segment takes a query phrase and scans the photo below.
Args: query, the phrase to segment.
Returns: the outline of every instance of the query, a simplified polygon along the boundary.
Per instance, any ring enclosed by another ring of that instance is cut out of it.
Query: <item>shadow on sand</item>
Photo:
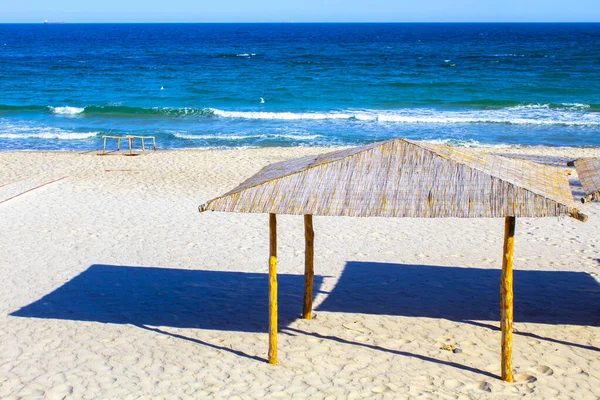
[[[475,321],[500,321],[499,291],[500,269],[465,268],[364,262],[348,262],[336,286],[319,307],[317,311],[441,318],[496,330],[499,323],[487,324]],[[600,285],[592,276],[583,272],[514,270],[514,292],[515,322],[600,326]],[[545,337],[532,333],[520,331],[515,334],[596,351],[600,351],[598,347],[583,345]]]
[[[252,332],[268,332],[268,274],[102,265],[93,265],[51,293],[11,314],[20,317],[46,318],[134,325],[151,332],[167,335],[258,360],[263,358],[166,331],[157,327],[170,327]],[[364,262],[348,262],[336,286],[319,306],[316,311],[356,313],[414,317],[442,318],[497,330],[496,322],[488,324],[477,321],[499,321],[499,270]],[[528,271],[516,270],[514,274],[515,290],[515,322],[600,326],[600,284],[587,273],[560,271]],[[351,344],[371,347],[364,343],[349,342],[340,338],[285,327],[298,318],[302,306],[303,276],[279,274],[279,320],[281,331],[300,333]],[[516,334],[597,351],[598,347],[568,342],[520,331]],[[445,364],[490,376],[487,372],[454,363]],[[414,355],[397,350],[371,346],[375,350],[410,356]],[[314,276],[315,295],[323,283],[323,276]],[[445,363],[425,356],[426,361]]]
[[[105,265],[92,265],[86,270],[43,298],[12,313],[12,316],[101,322],[106,323],[156,326],[251,332],[268,332],[268,274],[251,273]],[[279,320],[282,327],[298,318],[302,308],[304,277],[300,275],[279,274]],[[314,276],[315,293],[319,290],[323,280],[322,276]]]
[[[318,308],[321,311],[441,318],[457,321],[480,320],[499,321],[499,297],[500,269],[465,268],[364,262],[348,262],[335,288]],[[600,285],[592,276],[583,272],[514,270],[514,293],[515,321],[554,324],[589,325],[598,326],[600,321]]]

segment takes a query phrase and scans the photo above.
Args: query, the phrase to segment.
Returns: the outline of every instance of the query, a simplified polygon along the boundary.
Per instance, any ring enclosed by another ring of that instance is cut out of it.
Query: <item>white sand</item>
[[[314,398],[570,398],[593,399],[600,398],[600,203],[581,207],[590,218],[586,224],[568,218],[518,219],[516,241],[514,366],[517,382],[509,385],[499,380],[498,286],[503,232],[502,219],[368,219],[315,217],[316,320],[300,321],[303,263],[303,228],[301,216],[279,217],[280,326],[278,367],[266,364],[268,219],[266,215],[198,213],[199,204],[226,191],[270,162],[324,151],[314,148],[249,150],[156,152],[134,157],[68,153],[0,153],[0,398]],[[600,155],[600,149],[535,149],[497,151],[557,165],[584,155]],[[447,343],[463,351],[456,353],[440,349]],[[37,186],[60,178],[64,179],[18,195]]]

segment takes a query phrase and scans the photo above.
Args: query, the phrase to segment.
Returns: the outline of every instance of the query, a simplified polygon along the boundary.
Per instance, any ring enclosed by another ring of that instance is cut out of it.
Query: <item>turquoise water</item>
[[[360,144],[395,137],[404,137],[471,146],[521,145],[600,146],[600,24],[72,24],[56,25],[0,25],[0,150],[48,149],[99,149],[102,134],[156,135],[159,148],[298,146],[322,145],[327,146]]]

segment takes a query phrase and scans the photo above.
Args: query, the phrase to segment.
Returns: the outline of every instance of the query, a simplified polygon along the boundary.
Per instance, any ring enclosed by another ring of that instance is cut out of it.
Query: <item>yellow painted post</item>
[[[512,359],[513,318],[513,267],[514,245],[515,225],[516,221],[516,217],[505,217],[505,226],[503,252],[502,272],[501,279],[501,326],[502,333],[501,344],[501,374],[502,380],[509,382],[513,382]]]
[[[304,319],[311,320],[312,318],[313,283],[314,271],[314,235],[312,219],[312,215],[304,215],[305,235],[305,264],[304,287],[304,297],[302,317]]]
[[[270,247],[269,268],[269,340],[268,363],[274,365],[278,363],[277,356],[277,341],[278,319],[278,308],[277,295],[278,289],[276,269],[277,267],[277,249],[276,226],[276,214],[269,214]]]

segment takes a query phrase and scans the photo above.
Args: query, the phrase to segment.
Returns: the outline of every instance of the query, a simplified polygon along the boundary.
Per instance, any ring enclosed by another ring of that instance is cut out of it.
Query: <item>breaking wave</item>
[[[551,125],[595,127],[600,125],[600,113],[584,112],[591,106],[579,104],[565,104],[560,109],[547,104],[545,105],[528,105],[509,107],[498,109],[472,110],[445,110],[425,108],[410,108],[394,110],[354,110],[323,112],[312,112],[296,113],[292,112],[238,111],[227,111],[216,109],[211,110],[215,116],[223,118],[235,118],[265,120],[351,120],[386,123],[425,124],[486,124],[533,125]]]
[[[86,109],[83,107],[77,107],[64,106],[60,107],[50,107],[53,113],[57,114],[68,115],[73,115],[82,113]]]
[[[0,133],[0,139],[12,139],[16,140],[33,139],[56,140],[81,140],[91,138],[95,138],[98,133],[96,132],[87,132],[83,133],[53,130],[49,130],[45,131],[41,130],[37,132],[15,133]]]
[[[292,111],[249,111],[227,110],[215,108],[197,108],[187,107],[181,108],[155,107],[151,108],[122,106],[88,106],[84,107],[66,106],[14,106],[0,105],[0,113],[25,112],[44,112],[57,115],[89,117],[124,118],[211,118],[261,120],[311,120],[315,121],[338,120],[347,120],[368,122],[410,124],[497,124],[520,125],[550,125],[596,127],[600,126],[600,105],[572,103],[552,104],[516,104],[512,102],[498,102],[477,101],[477,102],[456,103],[445,109],[435,108],[420,108],[416,107],[385,110],[365,109],[356,109],[300,112]]]
[[[101,132],[81,132],[65,130],[60,128],[48,126],[37,126],[26,123],[13,123],[0,120],[0,139],[15,140],[37,139],[46,140],[83,140],[97,137]]]
[[[201,134],[197,135],[177,132],[170,132],[171,135],[179,139],[190,140],[231,141],[263,140],[266,139],[281,140],[304,141],[312,141],[320,138],[323,136],[314,134],[309,135],[293,134],[245,134]]]

